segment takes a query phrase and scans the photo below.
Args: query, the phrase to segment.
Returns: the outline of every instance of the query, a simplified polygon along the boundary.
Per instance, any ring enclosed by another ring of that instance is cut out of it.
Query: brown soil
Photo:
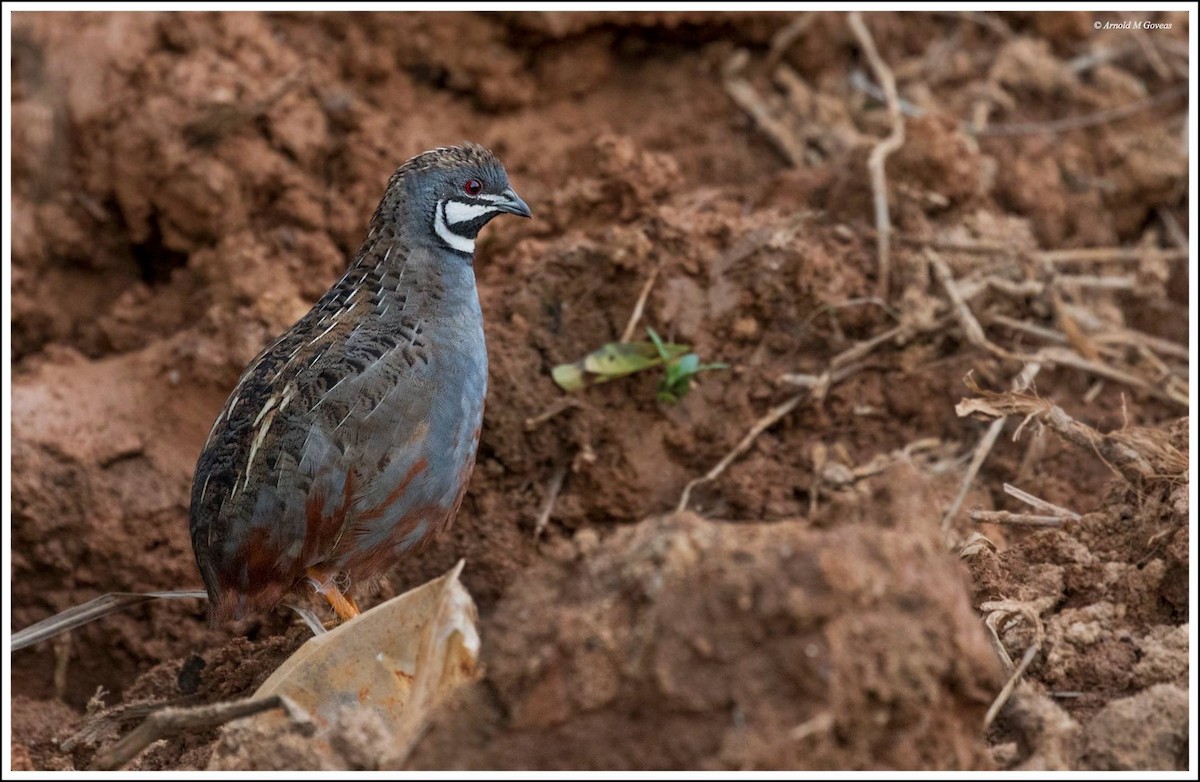
[[[406,764],[412,768],[1186,768],[1189,586],[1187,474],[1129,484],[1097,457],[1032,426],[1014,443],[1008,423],[963,507],[1028,511],[1001,491],[1005,481],[1083,516],[1056,529],[978,526],[959,513],[943,536],[940,524],[986,424],[954,415],[969,371],[984,388],[1006,388],[1021,365],[975,346],[950,313],[923,246],[935,241],[955,275],[1004,260],[950,246],[1000,242],[1033,281],[1038,250],[1112,246],[1173,247],[1175,225],[1189,223],[1184,100],[1166,100],[1131,116],[1061,133],[969,136],[960,121],[1039,122],[1122,107],[1186,80],[1187,14],[1156,14],[1171,30],[1093,32],[1091,14],[870,14],[866,21],[906,100],[924,110],[887,164],[894,272],[890,304],[880,307],[868,153],[889,128],[885,109],[850,77],[871,72],[843,13],[815,14],[779,58],[799,79],[788,93],[765,64],[788,16],[756,14],[15,14],[13,19],[12,622],[14,630],[103,593],[197,587],[186,522],[191,472],[207,430],[242,368],[340,275],[395,165],[429,147],[473,138],[496,150],[537,219],[493,224],[480,239],[477,266],[491,359],[491,388],[476,473],[455,527],[419,559],[402,564],[364,601],[370,605],[468,561],[462,578],[481,609],[485,677],[441,711]],[[14,768],[79,769],[157,702],[203,703],[247,695],[306,635],[284,612],[209,630],[198,602],[150,603],[12,656]],[[549,370],[620,336],[646,277],[659,266],[644,323],[730,369],[707,373],[678,406],[659,404],[650,373],[595,387],[540,424],[526,423],[563,402]],[[1148,254],[1133,264],[1094,264],[1069,273],[1133,277],[1126,288],[1065,294],[1097,320],[1187,344],[1188,261]],[[1144,425],[1188,454],[1186,406],[1077,369],[1044,367],[1036,392],[1102,432]],[[316,757],[294,736],[253,751],[216,745],[216,730],[156,743],[132,768],[367,767],[380,762],[365,728],[344,739],[339,757]],[[819,402],[805,398],[675,515],[682,487],[720,461],[762,415],[797,392],[781,375],[822,373],[836,355],[897,325],[916,330],[877,349]],[[729,98],[721,76],[737,49],[750,53],[745,77],[802,141],[803,159],[790,166],[765,131]],[[1026,679],[986,733],[982,717],[1007,677],[980,618],[986,603],[1019,601],[1027,618],[999,629],[1011,659],[1040,644]],[[1094,343],[1071,332],[1051,296],[976,298],[974,306],[1065,333],[1082,352]],[[987,338],[1021,352],[1043,345],[1031,334],[985,318]],[[544,535],[533,534],[553,474],[568,471]],[[1147,361],[1133,346],[1120,360]]]

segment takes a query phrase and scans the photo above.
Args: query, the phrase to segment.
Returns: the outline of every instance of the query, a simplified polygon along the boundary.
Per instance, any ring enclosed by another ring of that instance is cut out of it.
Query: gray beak
[[[505,200],[496,202],[494,207],[504,212],[527,218],[532,218],[532,213],[529,207],[523,199],[514,192],[513,188],[508,188],[503,193]]]

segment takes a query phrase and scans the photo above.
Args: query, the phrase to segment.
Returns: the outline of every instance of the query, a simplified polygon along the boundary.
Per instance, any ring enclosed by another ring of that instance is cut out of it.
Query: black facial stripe
[[[471,257],[473,253],[474,238],[461,234],[454,230],[447,221],[445,213],[446,202],[440,201],[435,204],[435,212],[433,218],[434,233],[439,235],[442,245],[451,251],[464,256]],[[470,251],[457,247],[444,236],[439,234],[442,229],[450,235],[471,243],[472,247]]]
[[[494,202],[481,199],[458,198],[449,199],[443,203],[441,216],[447,229],[457,235],[466,238],[474,238],[487,222],[502,212]],[[474,209],[485,209],[478,216],[468,220],[463,220],[456,222],[450,222],[450,216],[454,211],[453,207],[455,203]]]

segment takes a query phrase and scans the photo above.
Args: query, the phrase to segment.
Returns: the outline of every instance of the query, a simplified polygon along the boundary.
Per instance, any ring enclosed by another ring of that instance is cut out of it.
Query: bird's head
[[[533,216],[528,206],[514,191],[503,166],[492,152],[476,144],[467,143],[459,146],[438,148],[417,155],[402,165],[392,177],[376,218],[392,218],[450,250],[468,256],[473,254],[475,240],[479,232],[492,218],[504,213],[527,217]]]

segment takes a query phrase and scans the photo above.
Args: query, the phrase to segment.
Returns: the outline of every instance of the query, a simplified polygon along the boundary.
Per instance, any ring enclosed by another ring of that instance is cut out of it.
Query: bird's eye
[[[478,195],[483,189],[482,183],[478,179],[473,178],[466,180],[462,188],[466,194],[473,196]]]

